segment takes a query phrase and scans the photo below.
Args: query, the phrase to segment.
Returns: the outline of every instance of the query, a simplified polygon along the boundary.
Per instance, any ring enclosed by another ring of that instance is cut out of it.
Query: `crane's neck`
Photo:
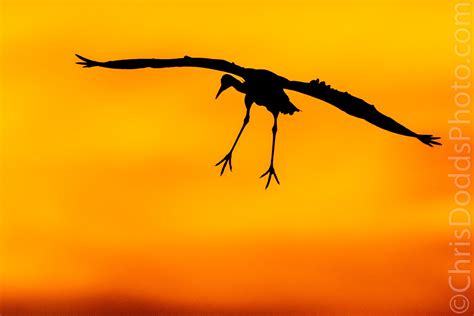
[[[233,77],[229,77],[233,79],[229,79],[229,85],[233,87],[238,91],[245,94],[247,91],[246,84]]]

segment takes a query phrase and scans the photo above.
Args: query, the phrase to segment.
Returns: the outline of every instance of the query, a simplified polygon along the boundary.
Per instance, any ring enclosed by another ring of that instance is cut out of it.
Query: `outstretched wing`
[[[440,145],[442,144],[436,141],[440,137],[433,137],[433,135],[423,135],[415,133],[391,118],[381,113],[372,105],[359,98],[353,96],[346,92],[342,92],[332,88],[324,82],[320,82],[319,79],[308,83],[296,81],[289,81],[285,87],[285,89],[293,90],[319,99],[331,104],[350,115],[363,119],[381,128],[391,132],[406,136],[415,137],[428,146]]]
[[[95,67],[101,67],[117,69],[128,69],[151,68],[187,67],[194,67],[205,68],[224,72],[231,73],[244,78],[247,72],[247,69],[227,61],[218,59],[200,58],[194,58],[186,56],[184,58],[166,59],[134,59],[118,60],[103,62],[98,62],[76,54],[77,57],[83,61],[76,64],[83,65],[84,68]]]

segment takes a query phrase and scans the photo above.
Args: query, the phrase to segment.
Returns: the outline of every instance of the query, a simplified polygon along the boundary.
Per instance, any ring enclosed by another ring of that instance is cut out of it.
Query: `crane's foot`
[[[220,173],[221,177],[224,172],[227,165],[229,166],[229,170],[232,171],[232,160],[231,162],[232,156],[232,151],[228,153],[223,159],[218,162],[215,166],[218,166],[223,163],[223,165]]]
[[[268,170],[263,174],[259,177],[261,178],[267,175],[268,175],[267,183],[266,184],[265,189],[267,189],[270,183],[272,176],[273,176],[278,184],[280,184],[280,183],[277,176],[273,166],[273,164],[271,164]]]

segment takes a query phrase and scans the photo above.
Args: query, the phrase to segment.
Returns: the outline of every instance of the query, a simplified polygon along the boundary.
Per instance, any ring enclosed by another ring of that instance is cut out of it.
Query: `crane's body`
[[[289,98],[284,91],[285,84],[289,81],[285,78],[281,77],[270,71],[266,70],[248,69],[249,74],[248,79],[246,79],[244,83],[247,87],[247,94],[254,97],[253,101],[258,105],[265,106],[269,112],[274,113],[290,114],[291,115],[295,112],[299,111],[299,109],[291,103]]]
[[[103,62],[98,62],[76,55],[83,62],[76,62],[86,68],[99,67],[118,69],[160,68],[177,67],[194,67],[205,68],[225,72],[221,79],[221,85],[216,98],[224,91],[231,87],[245,95],[246,114],[241,128],[228,154],[220,161],[215,166],[222,164],[221,176],[228,165],[232,171],[232,154],[242,133],[250,119],[250,110],[253,103],[263,106],[274,116],[274,123],[272,129],[272,149],[270,165],[268,169],[261,177],[268,175],[266,187],[268,187],[272,177],[279,183],[273,164],[274,160],[275,143],[277,131],[277,121],[279,113],[292,115],[300,110],[292,103],[284,90],[293,90],[317,98],[333,105],[350,115],[363,119],[385,130],[402,135],[416,138],[428,146],[442,145],[437,141],[438,137],[426,134],[416,134],[391,118],[381,113],[372,105],[345,92],[341,92],[318,80],[314,80],[309,83],[289,80],[270,71],[262,69],[245,68],[224,60],[204,58],[194,58],[188,57],[172,59],[132,59]],[[236,78],[231,74],[241,77],[243,82]]]

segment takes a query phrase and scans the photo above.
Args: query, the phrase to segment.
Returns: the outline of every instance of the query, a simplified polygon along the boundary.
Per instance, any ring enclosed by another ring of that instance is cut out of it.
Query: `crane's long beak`
[[[217,99],[223,91],[224,91],[229,87],[226,87],[222,85],[221,85],[216,95],[215,99]]]

